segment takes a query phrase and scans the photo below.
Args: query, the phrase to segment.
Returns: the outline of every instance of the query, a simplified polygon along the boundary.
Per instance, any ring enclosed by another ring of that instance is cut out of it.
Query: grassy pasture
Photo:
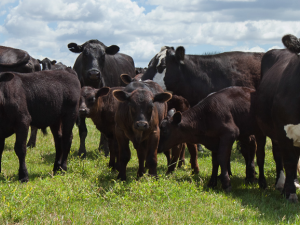
[[[186,152],[186,165],[171,175],[165,177],[166,165],[166,159],[161,153],[158,157],[158,180],[145,176],[139,180],[136,179],[138,164],[136,152],[131,145],[132,156],[127,169],[127,182],[116,181],[117,173],[109,170],[107,166],[108,160],[103,153],[99,153],[97,149],[100,134],[89,119],[87,123],[89,132],[87,140],[87,159],[82,160],[77,157],[77,150],[79,145],[78,128],[74,127],[74,137],[70,155],[68,161],[68,172],[63,175],[52,176],[52,171],[55,153],[52,135],[43,137],[39,131],[37,147],[32,149],[28,149],[26,160],[29,176],[29,182],[22,184],[17,181],[18,161],[13,149],[15,136],[7,138],[2,160],[2,173],[0,177],[0,224],[140,224],[299,224],[300,205],[287,202],[275,188],[275,165],[272,157],[270,141],[266,147],[266,165],[265,170],[268,186],[267,190],[260,190],[258,184],[244,185],[245,167],[242,155],[237,152],[234,147],[231,159],[232,163],[232,191],[229,195],[222,191],[220,180],[216,189],[209,189],[205,186],[211,175],[211,155],[209,151],[199,154],[198,161],[200,168],[200,174],[192,177],[189,163],[189,154]]]

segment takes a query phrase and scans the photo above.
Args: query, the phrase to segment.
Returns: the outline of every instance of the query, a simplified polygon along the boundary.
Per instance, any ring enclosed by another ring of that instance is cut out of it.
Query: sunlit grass
[[[107,166],[109,159],[97,150],[100,138],[100,134],[89,119],[88,128],[89,132],[86,143],[88,153],[87,159],[82,160],[77,157],[77,150],[79,145],[78,128],[74,127],[74,138],[70,155],[68,161],[68,172],[63,175],[52,175],[55,152],[52,135],[44,136],[39,132],[37,148],[28,149],[26,160],[29,176],[29,182],[24,184],[18,183],[18,161],[13,149],[15,137],[7,138],[2,161],[2,173],[0,177],[0,224],[10,224],[14,223],[25,224],[260,224],[279,224],[284,223],[299,224],[299,204],[290,204],[275,188],[275,165],[272,157],[270,140],[266,148],[266,164],[265,173],[267,178],[268,186],[266,190],[259,189],[258,184],[248,185],[244,184],[245,172],[244,158],[233,148],[232,159],[232,191],[229,195],[224,193],[219,182],[217,188],[209,190],[206,186],[211,174],[211,153],[207,150],[198,156],[200,171],[199,175],[191,175],[188,152],[186,155],[186,165],[171,175],[164,176],[167,169],[165,157],[162,153],[158,157],[158,179],[146,176],[137,181],[136,176],[138,165],[136,152],[131,145],[132,157],[128,165],[127,174],[128,180],[124,182],[116,181],[117,173],[110,171]]]

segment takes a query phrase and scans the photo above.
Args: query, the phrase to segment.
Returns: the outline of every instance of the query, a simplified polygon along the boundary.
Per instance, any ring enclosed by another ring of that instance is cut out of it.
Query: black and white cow
[[[286,175],[285,181],[281,182],[284,186],[284,191],[286,198],[293,202],[297,202],[298,198],[296,194],[296,188],[294,183],[297,173],[297,167],[300,151],[300,91],[299,87],[300,79],[300,60],[299,56],[300,50],[300,42],[298,38],[292,35],[286,35],[281,39],[287,49],[276,49],[268,51],[264,56],[262,60],[262,80],[257,92],[256,112],[257,120],[264,133],[272,139],[273,147],[273,152],[277,167],[277,185],[280,180],[278,177],[284,172],[280,170],[280,165],[282,160]]]

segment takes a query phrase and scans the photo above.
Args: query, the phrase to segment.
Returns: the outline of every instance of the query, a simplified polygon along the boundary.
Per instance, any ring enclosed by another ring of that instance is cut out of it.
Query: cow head
[[[99,97],[107,95],[110,89],[109,87],[104,87],[100,89],[95,89],[91,87],[87,86],[83,87],[82,86],[81,93],[79,107],[79,112],[80,116],[85,117],[89,117],[89,116],[93,111],[95,112],[100,107],[98,100]]]
[[[169,110],[167,117],[162,120],[160,126],[160,139],[158,149],[158,153],[164,152],[165,151],[183,142],[180,140],[182,139],[181,130],[181,122],[182,116],[180,112],[175,112],[177,111],[173,108],[174,109]]]
[[[125,91],[117,90],[113,92],[113,96],[119,101],[128,103],[129,114],[133,122],[132,126],[133,130],[144,131],[148,130],[151,125],[152,114],[157,113],[154,103],[156,102],[163,103],[168,101],[172,96],[171,94],[166,92],[164,93],[159,93],[154,95],[151,91],[139,88],[130,93]]]
[[[283,36],[282,41],[284,45],[290,52],[298,54],[300,53],[300,40],[295,36],[290,34],[286,34],[288,35]]]
[[[51,66],[56,64],[56,60],[51,60],[53,61],[49,60],[51,59],[45,58],[42,60],[38,60],[39,63],[42,64],[42,70],[51,70]]]
[[[84,80],[88,80],[89,82],[93,81],[94,82],[102,82],[102,85],[105,85],[104,79],[102,75],[104,67],[105,67],[105,59],[106,54],[110,55],[114,55],[119,51],[119,47],[115,45],[112,45],[108,47],[106,46],[101,42],[97,40],[91,40],[81,45],[75,44],[77,43],[72,43],[68,44],[68,46],[69,50],[75,53],[81,53],[80,58],[81,56],[82,64],[82,75]]]

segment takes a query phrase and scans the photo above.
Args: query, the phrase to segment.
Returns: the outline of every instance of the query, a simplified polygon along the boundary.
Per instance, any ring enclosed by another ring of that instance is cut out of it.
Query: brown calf
[[[212,151],[212,161],[213,165],[212,174],[208,186],[213,187],[217,184],[218,167],[221,166],[221,178],[223,189],[230,192],[231,188],[229,174],[229,166],[231,150],[233,144],[236,139],[240,140],[242,153],[246,162],[246,180],[250,182],[254,180],[255,176],[254,159],[256,147],[255,139],[253,135],[255,135],[259,152],[264,152],[264,145],[265,137],[261,132],[256,123],[254,114],[251,106],[252,100],[252,94],[256,91],[245,87],[229,87],[210,95],[192,108],[182,113],[176,112],[172,117],[170,116],[163,120],[160,126],[161,134],[158,151],[162,151],[180,143],[186,142],[191,143],[201,143]],[[266,184],[263,172],[260,171],[259,183],[263,188]],[[258,163],[260,167],[262,162],[259,161],[260,157],[258,155]]]
[[[113,91],[113,95],[120,102],[117,108],[115,119],[116,123],[116,128],[115,132],[119,147],[120,167],[118,178],[122,180],[126,180],[126,167],[130,159],[131,154],[129,146],[129,139],[137,150],[139,162],[139,167],[137,175],[139,178],[145,173],[144,169],[145,159],[149,170],[149,174],[156,176],[157,174],[157,148],[160,134],[159,125],[160,121],[166,116],[167,110],[166,102],[173,96],[169,93],[164,93],[161,87],[153,81],[145,82],[133,81],[126,86],[123,90],[117,90]]]

